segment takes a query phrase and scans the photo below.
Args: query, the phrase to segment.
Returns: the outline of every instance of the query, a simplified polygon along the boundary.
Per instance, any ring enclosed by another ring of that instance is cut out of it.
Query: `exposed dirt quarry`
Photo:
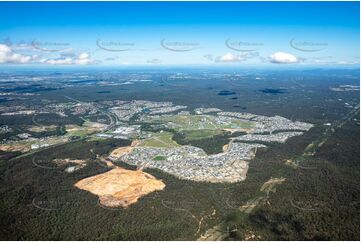
[[[107,172],[83,179],[76,183],[75,186],[80,189],[88,191],[98,196],[100,204],[109,207],[128,207],[129,205],[137,202],[139,198],[152,192],[162,190],[164,189],[165,185],[162,181],[157,179],[151,175],[140,170],[133,171],[117,167]]]

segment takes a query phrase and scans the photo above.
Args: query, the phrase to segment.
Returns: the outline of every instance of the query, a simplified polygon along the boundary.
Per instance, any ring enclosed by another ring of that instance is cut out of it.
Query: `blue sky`
[[[274,66],[278,65],[297,66],[318,66],[359,65],[359,2],[0,2],[0,64],[26,66],[33,65],[42,66],[86,66],[90,65],[109,66],[144,65],[228,65],[251,66]]]

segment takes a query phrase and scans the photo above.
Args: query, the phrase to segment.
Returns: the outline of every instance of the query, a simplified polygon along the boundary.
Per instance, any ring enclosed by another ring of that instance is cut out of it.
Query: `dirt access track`
[[[140,170],[133,171],[117,167],[110,171],[81,180],[75,184],[77,188],[88,191],[98,196],[100,204],[109,207],[128,207],[129,205],[137,202],[139,198],[152,192],[162,190],[164,189],[165,185],[162,181],[157,179],[151,175]]]

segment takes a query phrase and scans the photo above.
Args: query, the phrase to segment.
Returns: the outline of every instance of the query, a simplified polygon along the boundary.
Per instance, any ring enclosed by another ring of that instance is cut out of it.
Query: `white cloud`
[[[85,59],[89,59],[89,57],[90,57],[88,53],[84,52],[85,53],[81,53],[78,57],[78,59],[84,60]]]
[[[96,62],[92,59],[88,53],[85,52],[78,55],[63,55],[62,57],[53,59],[45,59],[40,62],[44,64],[57,65],[77,65],[75,64],[82,65],[95,64]]]
[[[258,56],[258,52],[246,52],[246,53],[235,55],[237,54],[230,53],[224,54],[226,55],[219,56],[215,58],[215,62],[229,63],[242,62],[252,58]]]
[[[297,57],[291,54],[283,52],[276,52],[269,56],[269,58],[270,62],[280,64],[288,64],[299,63],[300,61],[301,60]]]
[[[216,62],[237,62],[239,61],[239,57],[238,56],[231,53],[228,53],[222,56],[220,56],[216,58]]]
[[[98,63],[92,59],[89,53],[85,52],[78,54],[74,53],[71,49],[64,50],[59,53],[60,57],[56,58],[50,57],[44,58],[44,56],[42,60],[39,60],[39,56],[33,53],[33,51],[29,52],[29,45],[23,44],[11,45],[0,43],[0,64],[30,64],[30,63],[34,64],[38,63],[39,64],[62,65],[85,65]],[[22,50],[22,53],[18,52]]]
[[[77,59],[75,59],[75,64],[85,65],[90,64],[94,64],[94,60],[91,59],[89,54],[85,52],[79,55]]]
[[[4,44],[0,44],[0,64],[24,64],[29,63],[34,60],[37,56],[35,55],[25,55],[13,52],[13,50],[8,46]]]

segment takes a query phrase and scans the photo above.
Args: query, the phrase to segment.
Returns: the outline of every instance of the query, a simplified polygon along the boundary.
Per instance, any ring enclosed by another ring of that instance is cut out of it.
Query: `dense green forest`
[[[255,160],[251,162],[247,180],[234,184],[212,184],[180,180],[161,171],[148,169],[146,171],[163,180],[166,185],[165,190],[152,193],[140,199],[140,201],[126,209],[110,209],[99,206],[97,197],[87,192],[73,187],[74,183],[86,177],[104,172],[108,169],[98,163],[95,154],[107,154],[116,147],[129,145],[130,141],[113,139],[94,141],[79,141],[59,147],[46,149],[35,154],[11,160],[1,159],[1,174],[0,233],[2,239],[81,240],[182,240],[196,239],[208,229],[216,225],[222,224],[228,239],[242,240],[250,231],[263,239],[286,240],[323,240],[328,239],[355,240],[359,239],[359,190],[358,153],[333,150],[338,142],[348,142],[348,148],[358,150],[358,142],[349,142],[350,137],[359,137],[350,123],[341,129],[321,148],[315,157],[302,161],[302,169],[285,165],[285,160],[300,155],[308,143],[323,130],[316,129],[301,137],[291,139],[284,145],[271,144],[269,149],[259,152]],[[247,214],[239,211],[238,207],[253,198],[264,195],[259,188],[272,177],[283,177],[287,180],[282,184],[276,186],[266,199]],[[88,166],[78,171],[70,174],[63,172],[64,167],[59,168],[50,163],[53,158],[76,158],[88,160]],[[334,162],[328,151],[343,154],[343,162]],[[33,160],[54,169],[44,169],[34,165]],[[120,162],[118,165],[131,169],[135,168]],[[43,208],[37,208],[34,204]]]
[[[331,72],[324,77],[318,77],[313,70],[296,72],[295,77],[302,77],[302,88],[289,80],[292,75],[282,72],[268,74],[272,79],[254,81],[254,75],[247,76],[235,86],[227,82],[227,78],[213,78],[209,82],[200,78],[183,79],[176,82],[189,84],[175,88],[162,80],[162,74],[155,75],[153,84],[129,85],[118,88],[106,86],[77,86],[45,92],[38,96],[32,96],[26,102],[17,100],[2,103],[3,107],[22,105],[28,109],[40,107],[46,103],[62,103],[70,101],[64,95],[69,95],[84,102],[91,102],[115,100],[139,100],[170,101],[178,105],[187,105],[190,110],[201,107],[216,107],[228,112],[241,112],[245,106],[248,113],[285,117],[293,121],[306,121],[317,125],[302,136],[290,138],[285,144],[267,143],[268,149],[258,149],[255,159],[250,161],[246,180],[231,184],[216,184],[182,180],[156,169],[144,169],[167,185],[164,190],[148,194],[127,208],[112,209],[100,206],[97,196],[73,186],[79,180],[110,170],[97,160],[97,156],[107,156],[115,148],[129,145],[132,141],[117,139],[74,139],[69,143],[41,149],[33,153],[8,152],[0,151],[0,239],[5,240],[196,240],[213,226],[220,226],[220,230],[226,240],[258,239],[263,240],[360,240],[360,161],[359,120],[349,122],[337,129],[316,152],[314,156],[303,156],[304,150],[310,143],[323,135],[326,128],[324,124],[338,120],[350,111],[343,106],[348,98],[359,104],[359,93],[343,92],[330,92],[330,85],[343,84],[347,72],[339,79]],[[81,125],[84,120],[67,112],[68,117],[63,118],[55,114],[0,116],[0,125],[8,125],[13,131],[0,134],[2,140],[26,132],[36,137],[64,134],[64,125],[69,124]],[[156,132],[161,130],[173,132],[173,140],[180,144],[188,144],[202,148],[209,154],[219,153],[231,136],[227,134],[216,135],[211,138],[189,140],[181,133],[165,129],[162,125],[142,123],[141,130]],[[66,165],[58,166],[52,162],[53,158],[70,158],[87,160],[87,166],[73,173],[64,172]],[[34,121],[42,125],[56,125],[56,130],[40,132],[30,132],[27,127],[36,125]],[[285,178],[284,182],[276,185],[268,192],[262,191],[263,184],[273,178]],[[288,91],[284,94],[267,94],[258,90],[283,86]],[[223,89],[226,82],[239,99],[232,99],[228,96],[217,95]],[[106,115],[86,116],[91,121],[110,123]],[[249,213],[241,210],[250,201],[259,201]],[[129,169],[137,168],[118,161],[119,166]],[[293,160],[297,164],[289,165],[286,160]],[[359,85],[358,79],[348,83]],[[131,120],[130,124],[139,124]]]

